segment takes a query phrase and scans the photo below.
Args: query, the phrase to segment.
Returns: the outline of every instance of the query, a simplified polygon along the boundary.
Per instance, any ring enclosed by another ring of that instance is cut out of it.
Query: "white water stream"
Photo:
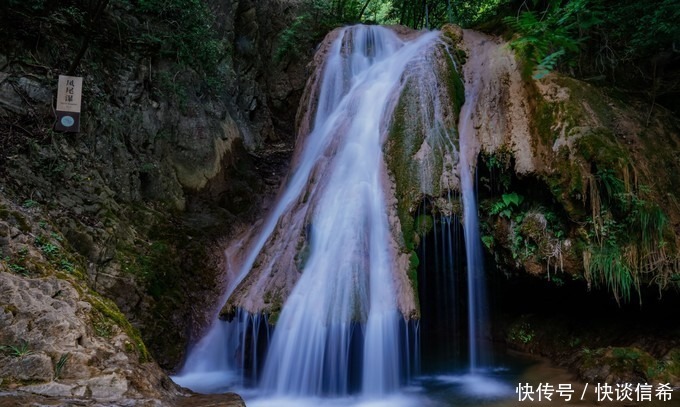
[[[239,311],[231,323],[216,319],[207,334],[191,348],[182,371],[173,380],[198,392],[219,392],[243,384],[243,356],[248,345],[253,358],[257,357],[262,335],[269,344],[264,364],[252,359],[253,371],[262,365],[262,371],[248,373],[257,382],[257,393],[278,400],[278,405],[289,399],[358,396],[362,403],[391,399],[402,387],[408,372],[408,353],[413,350],[403,317],[399,310],[393,269],[396,255],[387,243],[392,233],[386,207],[391,191],[386,191],[387,167],[382,153],[392,115],[409,67],[423,62],[438,43],[439,32],[421,33],[411,40],[403,40],[393,31],[384,27],[359,25],[342,29],[327,54],[311,132],[297,147],[297,163],[274,207],[250,244],[237,272],[227,270],[233,277],[223,297],[224,303],[248,276],[260,254],[271,239],[286,235],[285,215],[302,207],[304,211],[295,228],[305,228],[308,250],[298,281],[286,300],[271,338],[265,319]],[[474,164],[461,157],[460,167],[469,276],[471,367],[476,368],[480,362],[480,351],[476,346],[482,319],[481,256],[472,175]],[[442,138],[450,162],[455,147],[439,122],[431,125]],[[438,106],[425,106],[423,111],[428,118],[438,116]],[[436,77],[425,86],[437,93]],[[468,132],[467,122],[461,122],[460,132]],[[467,134],[460,141],[462,150],[464,141],[475,134]],[[297,240],[292,238],[287,244],[296,246]]]
[[[323,181],[314,188],[307,216],[309,220],[309,254],[298,282],[285,303],[270,344],[260,383],[260,389],[271,394],[301,396],[344,395],[350,393],[352,373],[361,375],[360,394],[377,397],[396,391],[404,374],[401,359],[403,352],[399,326],[405,322],[398,310],[392,273],[393,255],[385,243],[390,235],[383,180],[387,172],[383,154],[383,141],[406,66],[427,53],[438,37],[436,32],[425,33],[410,41],[403,41],[391,29],[375,26],[356,26],[342,30],[333,44],[325,64],[318,106],[312,131],[302,146],[304,152],[287,186],[251,248],[238,276],[226,291],[225,301],[251,269],[257,256],[276,228],[282,215],[300,199],[313,171],[320,161],[327,161]],[[234,369],[228,354],[233,347],[224,345],[241,336],[245,322],[238,318],[230,323],[216,321],[210,331],[191,351],[183,369],[174,379],[179,383],[200,391],[217,391],[215,380],[225,380]]]

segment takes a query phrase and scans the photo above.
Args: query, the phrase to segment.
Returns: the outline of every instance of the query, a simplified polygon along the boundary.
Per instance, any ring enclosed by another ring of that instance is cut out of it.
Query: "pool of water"
[[[357,396],[337,398],[299,398],[266,396],[254,389],[231,389],[242,395],[249,407],[315,407],[320,406],[341,407],[458,407],[477,406],[481,407],[556,406],[592,407],[597,406],[628,407],[632,406],[667,407],[680,405],[680,394],[674,392],[670,401],[658,401],[652,393],[652,401],[636,402],[606,401],[598,402],[595,390],[597,383],[585,383],[577,381],[573,375],[564,369],[553,365],[548,361],[527,355],[511,354],[503,357],[495,367],[472,373],[460,370],[433,369],[425,374],[412,378],[409,385],[403,388],[399,393],[377,399]],[[573,391],[571,400],[567,402],[555,392],[550,400],[519,401],[516,389],[519,383],[527,383],[534,387],[542,383],[551,384],[556,390],[560,384],[570,386]]]

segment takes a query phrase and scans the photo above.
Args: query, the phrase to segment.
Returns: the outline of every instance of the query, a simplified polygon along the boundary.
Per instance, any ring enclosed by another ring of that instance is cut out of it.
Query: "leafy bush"
[[[219,38],[215,29],[215,16],[203,1],[199,0],[138,0],[137,7],[140,12],[150,16],[168,26],[169,30],[156,30],[144,34],[144,41],[148,44],[159,48],[160,57],[175,59],[179,63],[209,74],[215,72],[218,64],[227,51],[227,45],[225,41]]]
[[[293,21],[290,26],[283,30],[278,38],[278,44],[274,53],[274,61],[280,62],[287,58],[296,58],[302,55],[305,47],[316,43],[321,40],[326,33],[331,29],[342,24],[342,18],[343,10],[333,9],[328,2],[321,0],[308,0],[301,5],[297,16]]]
[[[538,80],[554,69],[563,56],[577,53],[584,38],[582,33],[601,22],[600,13],[594,9],[588,8],[589,0],[571,0],[562,6],[562,2],[549,2],[548,8],[541,12],[531,10],[523,12],[516,17],[508,16],[503,21],[520,35],[509,44],[533,67],[533,77]],[[535,5],[539,1],[534,1]]]
[[[502,195],[500,200],[493,204],[489,213],[493,215],[498,215],[506,218],[510,218],[513,212],[513,210],[517,210],[525,198],[521,195],[517,194],[518,193],[514,192]]]

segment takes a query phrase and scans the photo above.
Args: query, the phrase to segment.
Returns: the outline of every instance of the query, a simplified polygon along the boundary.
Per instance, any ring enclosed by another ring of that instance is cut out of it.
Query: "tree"
[[[68,75],[73,75],[78,67],[88,48],[98,23],[99,22],[104,11],[107,7],[110,0],[89,0],[86,7],[87,23],[81,46],[70,66],[67,72]]]

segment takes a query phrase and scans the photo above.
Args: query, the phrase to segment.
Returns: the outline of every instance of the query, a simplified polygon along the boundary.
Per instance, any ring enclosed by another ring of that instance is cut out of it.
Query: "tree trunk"
[[[78,67],[88,48],[95,29],[95,26],[99,20],[104,10],[108,5],[110,0],[98,0],[94,9],[90,16],[91,17],[78,53],[74,59],[67,72],[67,75],[71,76],[75,74],[75,72]],[[89,10],[93,10],[92,6]]]
[[[366,0],[358,16],[357,21],[360,22],[362,17],[364,13],[367,8],[367,7],[371,1],[372,0]]]

